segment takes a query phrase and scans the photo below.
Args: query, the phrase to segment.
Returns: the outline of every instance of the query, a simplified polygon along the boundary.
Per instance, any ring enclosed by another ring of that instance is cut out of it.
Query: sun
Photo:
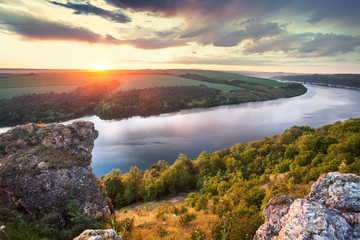
[[[97,63],[94,67],[93,69],[97,71],[103,71],[108,70],[110,69],[108,64],[104,62],[100,62],[102,63]]]

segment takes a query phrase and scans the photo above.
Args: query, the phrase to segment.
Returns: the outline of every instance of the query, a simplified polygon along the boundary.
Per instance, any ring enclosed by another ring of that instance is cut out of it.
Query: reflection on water
[[[198,109],[186,110],[176,113],[147,117],[134,117],[120,121],[114,120],[101,120],[95,116],[85,117],[81,119],[93,121],[100,133],[98,138],[95,142],[95,147],[93,151],[93,169],[96,175],[100,176],[110,172],[113,168],[119,168],[123,173],[129,171],[130,167],[135,165],[142,169],[146,169],[152,164],[160,160],[165,160],[170,163],[174,162],[179,153],[185,153],[189,158],[198,156],[202,150],[214,151],[220,149],[227,148],[238,142],[246,142],[260,139],[265,136],[271,136],[280,133],[294,125],[308,125],[312,127],[316,127],[326,124],[351,118],[360,117],[360,110],[358,106],[360,99],[360,92],[350,90],[312,86],[307,86],[309,91],[305,95],[289,99],[282,99],[271,101],[250,103],[233,106],[224,106],[207,109]]]

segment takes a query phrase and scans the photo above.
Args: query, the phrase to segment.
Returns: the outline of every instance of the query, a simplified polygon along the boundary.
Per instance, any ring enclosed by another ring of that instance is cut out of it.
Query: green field
[[[0,88],[0,99],[2,99],[9,98],[26,94],[39,93],[45,93],[52,92],[57,93],[66,92],[70,92],[76,89],[79,86],[71,86],[68,85],[64,86],[49,86],[29,87],[7,88]]]
[[[244,76],[245,75],[240,75],[232,73],[214,71],[194,70],[170,70],[169,73],[179,76],[185,74],[189,73],[190,74],[194,74],[217,80],[226,80],[230,81],[239,80],[250,83],[254,83],[262,85],[271,87],[284,86],[286,85],[286,83],[278,82],[278,81],[260,78]]]
[[[43,73],[20,75],[10,77],[0,78],[0,99],[9,98],[25,94],[55,92],[55,93],[72,91],[77,87],[85,85],[89,83],[106,81],[111,80],[118,80],[121,84],[119,90],[126,90],[143,89],[155,87],[190,86],[195,86],[204,85],[211,88],[226,92],[236,90],[243,90],[242,86],[227,85],[226,81],[230,82],[236,80],[240,80],[245,82],[258,84],[269,87],[277,87],[286,86],[287,84],[271,80],[244,76],[225,72],[201,70],[111,70],[113,71],[93,72],[89,71],[69,72],[61,72]],[[220,82],[214,83],[206,81],[192,79],[180,76],[188,74],[197,75]],[[220,81],[224,81],[223,85]]]
[[[121,84],[119,88],[121,90],[125,90],[142,89],[154,87],[161,87],[184,86],[195,86],[204,85],[210,88],[218,89],[219,90],[224,91],[241,90],[242,88],[234,86],[223,84],[219,84],[211,83],[184,78],[170,75],[158,74],[147,74],[143,75],[129,75],[114,77],[114,79],[118,80]]]

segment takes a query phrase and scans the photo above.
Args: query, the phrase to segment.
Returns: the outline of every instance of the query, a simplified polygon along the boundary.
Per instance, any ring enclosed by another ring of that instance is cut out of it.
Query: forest
[[[139,170],[136,166],[132,167],[129,173],[121,174],[120,170],[115,170],[101,178],[106,187],[108,196],[116,209],[139,202],[145,202],[158,199],[163,196],[175,194],[186,191],[193,190],[185,200],[186,207],[193,209],[195,216],[200,212],[211,215],[216,215],[217,219],[212,225],[211,232],[202,235],[210,234],[213,239],[251,239],[258,228],[263,222],[262,210],[270,198],[278,195],[289,194],[302,197],[308,194],[312,183],[323,173],[337,171],[360,174],[360,119],[352,119],[342,123],[338,122],[320,127],[315,129],[307,126],[294,126],[279,135],[244,144],[238,143],[230,148],[214,152],[202,152],[196,159],[189,159],[181,153],[175,163],[170,166],[164,161],[160,161],[145,171]],[[206,231],[206,226],[199,226],[198,232]],[[135,229],[133,233],[141,233],[142,229]]]

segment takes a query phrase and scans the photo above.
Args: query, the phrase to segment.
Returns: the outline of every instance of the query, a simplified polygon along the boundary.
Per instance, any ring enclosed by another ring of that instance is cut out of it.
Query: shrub
[[[189,213],[183,214],[184,215],[180,216],[179,223],[184,227],[190,222],[196,219],[196,214],[192,212],[187,212]]]

